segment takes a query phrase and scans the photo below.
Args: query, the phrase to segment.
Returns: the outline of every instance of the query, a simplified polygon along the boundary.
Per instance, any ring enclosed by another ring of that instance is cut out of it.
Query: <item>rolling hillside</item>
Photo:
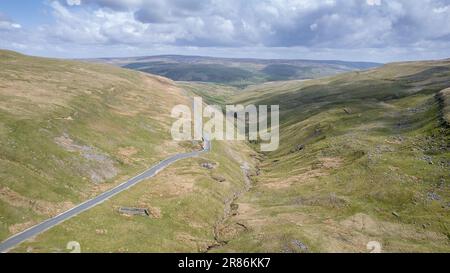
[[[367,245],[371,240],[381,243],[383,252],[449,252],[450,248],[450,133],[445,121],[448,117],[448,89],[441,91],[450,86],[450,60],[390,64],[381,68],[363,72],[355,72],[317,80],[266,84],[252,87],[250,91],[239,93],[233,102],[264,104],[280,104],[281,114],[281,145],[279,150],[265,154],[260,164],[260,173],[253,189],[238,201],[239,210],[233,220],[228,221],[229,228],[239,223],[247,228],[237,234],[224,231],[223,236],[229,243],[215,251],[336,252],[368,252]]]
[[[176,81],[188,81],[218,83],[242,87],[257,83],[261,83],[271,81],[275,81],[316,78],[333,75],[344,72],[367,69],[379,66],[381,64],[364,62],[323,61],[305,60],[275,60],[253,59],[220,58],[193,56],[165,55],[163,56],[137,57],[135,58],[109,58],[90,60],[96,62],[107,63],[166,77]]]
[[[192,105],[191,94],[167,79],[111,66],[31,57],[0,50],[0,241],[102,192],[116,184],[136,175],[169,155],[201,148],[190,142],[171,141],[170,130],[173,120],[170,116],[172,107],[178,104]],[[213,151],[200,157],[178,162],[158,175],[71,219],[18,246],[11,252],[68,252],[67,243],[74,240],[79,241],[83,252],[172,252],[176,251],[203,252],[220,245],[215,233],[231,214],[234,200],[248,190],[250,174],[255,173],[253,153],[244,142],[236,143],[213,143]],[[150,213],[149,217],[123,215],[118,211],[122,206],[146,208]]]
[[[111,66],[29,57],[6,51],[0,51],[0,179],[0,238],[4,238],[88,198],[137,173],[166,155],[196,148],[191,144],[170,142],[169,129],[172,121],[169,116],[171,107],[180,103],[190,105],[191,94],[202,95],[208,103],[280,104],[281,135],[280,148],[272,153],[257,153],[258,143],[214,141],[212,152],[200,157],[178,162],[157,176],[58,226],[15,248],[12,252],[66,252],[66,242],[79,241],[84,252],[368,252],[367,243],[375,241],[381,243],[383,252],[450,252],[450,149],[449,104],[450,60],[391,64],[375,69],[347,73],[321,79],[272,82],[238,88],[224,84],[179,82]],[[117,210],[121,206],[149,208],[150,217],[121,215]]]
[[[0,240],[7,237],[82,201],[141,171],[170,154],[193,148],[188,146],[184,147],[171,141],[170,130],[171,123],[170,112],[173,106],[180,103],[190,104],[190,100],[183,91],[175,86],[170,80],[109,66],[31,57],[7,51],[0,51],[0,236]]]

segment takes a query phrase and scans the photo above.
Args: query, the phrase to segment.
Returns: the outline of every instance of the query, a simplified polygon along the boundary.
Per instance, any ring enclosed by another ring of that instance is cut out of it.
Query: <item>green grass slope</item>
[[[277,151],[265,154],[260,164],[261,171],[254,188],[238,200],[239,209],[235,217],[227,221],[230,226],[238,224],[246,227],[239,234],[228,234],[228,244],[214,251],[301,252],[368,252],[367,245],[371,240],[381,243],[383,252],[450,252],[450,139],[449,130],[441,121],[442,113],[448,118],[448,89],[450,82],[450,61],[400,63],[392,64],[374,70],[350,73],[318,80],[254,86],[251,91],[240,93],[234,100],[240,103],[279,104],[281,111],[281,145]],[[442,99],[440,103],[435,96],[440,92]]]
[[[168,80],[108,66],[36,58],[0,51],[0,238],[4,238],[112,186],[168,154],[194,148],[184,143],[177,144],[170,141],[170,108],[179,103],[190,105],[189,94],[202,95],[207,103],[231,103],[279,104],[281,111],[281,148],[272,153],[258,154],[239,142],[214,142],[212,152],[193,159],[178,162],[157,176],[66,222],[17,247],[13,252],[66,252],[67,241],[79,241],[83,252],[243,252],[368,252],[367,244],[372,241],[381,242],[383,252],[450,252],[450,142],[448,120],[450,61],[399,63],[368,71],[354,72],[323,79],[259,84],[241,90],[218,84],[181,82],[177,87]],[[122,206],[150,208],[151,217],[121,215],[117,209]],[[205,168],[203,163],[211,163],[213,168]]]
[[[66,247],[68,242],[75,241],[80,243],[82,253],[91,252],[190,252],[207,252],[220,247],[223,243],[218,234],[226,220],[235,213],[235,199],[247,191],[249,182],[247,176],[255,172],[253,166],[255,160],[249,156],[255,154],[242,142],[213,142],[213,151],[200,157],[180,161],[169,167],[153,178],[143,182],[94,208],[63,223],[29,241],[23,243],[10,252],[70,252]],[[118,207],[131,207],[148,208],[151,216],[131,216],[119,214]],[[208,169],[203,167],[204,162],[212,164],[214,168]]]
[[[190,105],[190,98],[169,80],[111,66],[30,57],[7,51],[0,51],[0,240],[54,215],[142,171],[155,162],[171,154],[193,148],[181,146],[171,141],[170,132],[171,123],[170,112],[173,106],[181,103]]]
[[[172,107],[178,104],[191,105],[192,90],[173,84],[170,80],[110,66],[29,57],[6,51],[0,52],[0,240],[52,216],[129,178],[170,154],[200,148],[190,143],[171,141],[170,128],[173,120],[170,116]],[[255,173],[253,153],[244,142],[214,142],[213,151],[196,158],[179,161],[156,176],[69,220],[18,246],[11,252],[69,252],[66,246],[69,241],[79,241],[82,252],[205,252],[222,244],[216,234],[233,212],[235,199],[248,190],[250,175]],[[118,211],[120,206],[148,208],[151,217],[121,215]],[[213,168],[204,168],[203,163],[210,163]]]
[[[177,85],[194,95],[198,96],[203,98],[204,102],[210,105],[219,105],[224,106],[230,99],[238,94],[244,90],[231,86],[222,84],[201,82],[177,82]]]

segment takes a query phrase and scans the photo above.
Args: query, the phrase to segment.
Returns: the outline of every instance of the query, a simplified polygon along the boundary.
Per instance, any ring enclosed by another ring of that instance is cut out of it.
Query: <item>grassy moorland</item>
[[[379,69],[352,73],[316,80],[254,86],[252,91],[241,93],[233,100],[240,103],[279,104],[281,109],[281,145],[277,151],[265,154],[260,164],[260,175],[256,178],[255,187],[238,201],[238,212],[227,222],[230,227],[238,225],[246,227],[240,232],[222,234],[229,243],[214,251],[287,252],[367,252],[367,242],[379,241],[384,252],[450,252],[450,141],[449,128],[444,121],[448,116],[448,89],[450,82],[450,60],[444,61],[389,64]],[[439,91],[441,99],[437,99]]]
[[[373,240],[381,243],[383,252],[450,252],[450,167],[449,104],[450,60],[390,64],[377,69],[347,73],[327,78],[264,83],[240,89],[223,84],[182,82],[175,84],[169,80],[109,66],[29,57],[1,50],[0,68],[0,238],[4,238],[102,191],[142,170],[166,155],[195,148],[191,144],[170,142],[170,108],[179,103],[190,105],[192,94],[203,96],[207,103],[223,105],[229,103],[281,105],[281,147],[272,153],[258,153],[258,143],[213,141],[213,151],[196,158],[177,162],[156,176],[98,206],[63,223],[12,250],[16,252],[65,252],[68,241],[79,241],[84,252],[368,252],[367,244]],[[126,216],[118,212],[119,207],[149,208],[150,216]]]
[[[103,191],[116,183],[136,174],[155,162],[171,154],[193,148],[181,146],[171,141],[170,132],[171,121],[170,112],[173,106],[180,103],[190,104],[190,100],[182,90],[176,87],[170,80],[109,66],[31,57],[7,51],[0,51],[0,241],[5,238]]]
[[[172,107],[178,104],[192,105],[189,93],[167,79],[109,66],[30,57],[6,51],[0,51],[0,139],[1,143],[0,174],[0,240],[5,238],[87,199],[136,174],[168,155],[200,148],[188,143],[177,143],[171,140],[170,129],[173,120],[170,116]],[[157,176],[62,224],[19,246],[14,252],[65,252],[68,241],[79,241],[84,252],[187,251],[191,252],[206,251],[221,244],[215,237],[215,232],[230,215],[233,201],[248,189],[248,176],[253,173],[254,159],[249,156],[254,153],[243,142],[218,143],[214,143],[213,152],[198,158],[178,162]],[[120,206],[149,208],[152,217],[127,217],[117,212]],[[204,168],[204,162],[213,168]]]
[[[220,84],[211,83],[193,82],[177,82],[177,85],[187,91],[196,96],[202,97],[205,103],[212,105],[224,105],[232,99],[236,95],[244,91],[232,86]]]
[[[216,235],[233,212],[235,199],[247,191],[249,182],[247,176],[255,173],[252,165],[256,162],[250,155],[255,154],[243,143],[236,143],[214,142],[213,151],[198,158],[180,161],[165,170],[155,177],[143,182],[98,206],[63,223],[12,250],[12,252],[69,252],[66,248],[67,242],[76,241],[80,243],[82,252],[204,252],[221,246],[223,242]],[[123,215],[118,212],[118,207],[132,207],[149,208],[151,216],[131,216]],[[213,164],[213,168],[209,169],[202,167],[203,162]]]

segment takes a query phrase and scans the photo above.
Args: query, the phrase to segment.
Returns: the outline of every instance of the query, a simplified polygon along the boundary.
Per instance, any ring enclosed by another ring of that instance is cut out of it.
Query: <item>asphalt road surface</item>
[[[3,253],[23,242],[75,216],[96,206],[116,195],[130,188],[146,179],[153,177],[159,172],[175,162],[183,159],[195,157],[202,153],[210,151],[211,147],[211,142],[205,139],[203,150],[182,154],[177,154],[162,161],[144,172],[129,180],[101,194],[94,198],[84,202],[71,209],[45,221],[11,237],[0,244],[0,253]]]

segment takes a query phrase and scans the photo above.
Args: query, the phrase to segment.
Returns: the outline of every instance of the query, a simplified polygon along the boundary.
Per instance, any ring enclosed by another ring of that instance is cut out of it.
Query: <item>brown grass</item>
[[[7,187],[0,187],[0,200],[4,201],[12,206],[32,209],[36,213],[40,215],[53,216],[74,206],[71,202],[54,203],[42,200],[31,199],[23,196]]]

